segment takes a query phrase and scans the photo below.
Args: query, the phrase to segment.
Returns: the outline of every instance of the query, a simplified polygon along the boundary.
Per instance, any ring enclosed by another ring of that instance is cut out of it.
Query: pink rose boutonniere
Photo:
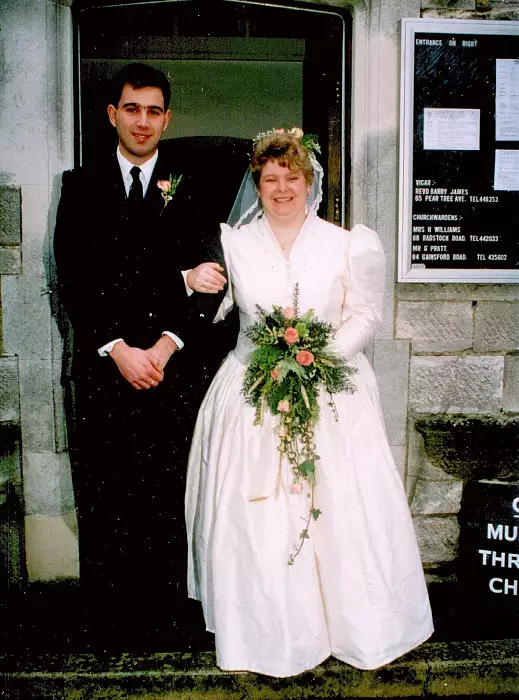
[[[181,181],[183,176],[182,174],[178,176],[174,177],[170,174],[169,180],[161,180],[157,181],[157,186],[161,191],[162,196],[164,200],[164,204],[161,213],[166,207],[169,202],[173,197]]]

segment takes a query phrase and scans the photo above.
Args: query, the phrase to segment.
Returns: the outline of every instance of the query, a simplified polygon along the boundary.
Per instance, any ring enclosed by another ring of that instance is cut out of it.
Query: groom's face
[[[146,162],[156,151],[162,134],[168,126],[171,114],[169,110],[164,110],[164,99],[161,89],[154,87],[147,87],[135,89],[128,84],[124,86],[118,105],[109,105],[107,109],[110,122],[117,130],[121,152],[129,161],[136,165]]]

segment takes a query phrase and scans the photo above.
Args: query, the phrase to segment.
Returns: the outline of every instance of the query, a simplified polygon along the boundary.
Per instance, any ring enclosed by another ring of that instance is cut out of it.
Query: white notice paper
[[[519,59],[496,59],[496,140],[501,141],[512,141],[519,140]]]
[[[519,190],[519,150],[512,150],[500,149],[496,150],[495,163],[494,190]]]
[[[424,108],[424,149],[429,150],[479,150],[480,132],[480,109],[460,109]]]

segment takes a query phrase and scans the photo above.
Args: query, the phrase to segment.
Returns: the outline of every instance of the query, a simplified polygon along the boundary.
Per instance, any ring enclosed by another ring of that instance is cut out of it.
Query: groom
[[[184,478],[194,413],[189,375],[190,349],[201,343],[201,325],[210,315],[190,289],[212,292],[214,301],[225,282],[220,265],[204,261],[203,233],[197,225],[197,212],[203,193],[190,191],[189,174],[159,155],[159,141],[170,120],[170,86],[164,74],[145,64],[131,64],[122,69],[115,78],[107,115],[119,138],[117,152],[91,166],[65,173],[56,224],[54,246],[60,298],[74,330],[74,349],[72,366],[73,404],[70,454],[79,528],[80,580],[94,606],[103,602],[102,615],[115,614],[121,619],[167,601],[165,612],[178,617],[185,604]]]

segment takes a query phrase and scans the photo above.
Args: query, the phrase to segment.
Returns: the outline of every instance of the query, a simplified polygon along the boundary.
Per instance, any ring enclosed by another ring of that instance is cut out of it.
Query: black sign
[[[401,236],[405,239],[401,248],[400,281],[512,281],[519,278],[519,23],[464,21],[427,23],[429,31],[420,31],[420,23],[415,21],[416,28],[408,38],[407,55],[412,54],[412,75],[405,82],[412,95],[406,94],[407,119],[402,123],[412,130],[412,140],[403,128],[403,162],[405,196],[400,203],[406,210],[401,219]],[[505,29],[514,33],[501,33]]]
[[[464,487],[459,518],[460,527],[458,580],[462,588],[463,599],[476,605],[479,617],[484,618],[486,613],[493,614],[505,611],[511,616],[509,620],[501,619],[501,626],[508,629],[513,627],[516,635],[519,627],[517,613],[519,609],[519,483],[510,483],[468,480]]]

